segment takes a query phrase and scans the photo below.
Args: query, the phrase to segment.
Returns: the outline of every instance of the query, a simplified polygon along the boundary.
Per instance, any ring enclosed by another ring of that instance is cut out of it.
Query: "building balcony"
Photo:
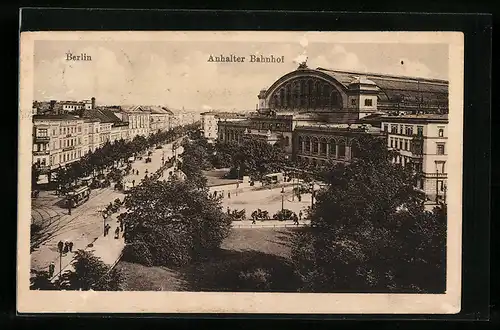
[[[75,146],[70,146],[66,147],[62,149],[64,151],[68,151],[76,149],[75,148]]]
[[[51,166],[47,165],[38,165],[38,169],[40,170],[41,174],[46,174],[50,172],[51,168]]]
[[[33,155],[49,155],[50,153],[50,151],[48,150],[44,150],[42,151],[33,151]]]
[[[35,142],[47,142],[47,144],[50,140],[50,137],[46,136],[35,136],[34,139]]]
[[[428,178],[441,179],[439,178],[446,179],[447,177],[447,173],[423,173],[423,175],[427,178]]]

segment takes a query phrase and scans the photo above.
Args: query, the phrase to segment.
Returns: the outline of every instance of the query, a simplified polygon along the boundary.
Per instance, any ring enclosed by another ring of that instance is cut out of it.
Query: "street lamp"
[[[61,281],[62,269],[62,260],[63,246],[63,242],[61,241],[59,241],[58,246],[59,253],[60,259],[60,266],[59,277],[59,281]]]
[[[104,211],[100,211],[102,212],[103,222],[103,233],[105,237],[106,235],[106,225],[107,213]]]
[[[236,196],[238,196],[238,192],[240,180],[240,165],[238,165],[237,172],[237,181],[236,192]]]
[[[314,203],[314,182],[311,182],[311,210],[313,209]]]
[[[282,187],[281,194],[282,199],[281,202],[281,214],[283,218],[284,221],[284,196],[285,194],[284,187]]]

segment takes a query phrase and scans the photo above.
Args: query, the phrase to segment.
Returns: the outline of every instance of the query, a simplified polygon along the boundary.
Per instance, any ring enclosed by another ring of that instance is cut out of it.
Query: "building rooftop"
[[[113,109],[109,109],[105,107],[100,107],[95,109],[89,110],[84,110],[83,112],[83,116],[84,118],[95,119],[99,120],[100,122],[107,123],[112,123],[116,124],[123,123],[123,121],[115,115]]]
[[[239,121],[223,121],[225,120],[219,121],[219,125],[222,124],[234,126],[249,126],[251,124],[251,120],[244,120],[246,119]]]
[[[357,79],[373,81],[379,88],[378,97],[381,103],[419,103],[430,105],[440,105],[447,108],[448,96],[448,81],[444,80],[415,77],[410,77],[390,75],[374,73],[369,73],[350,71],[344,71],[321,68],[315,69],[332,77],[339,82],[346,88]]]
[[[33,120],[83,120],[83,119],[77,116],[68,114],[45,114],[39,115],[38,113],[37,115],[33,115]]]
[[[141,106],[135,105],[121,105],[120,108],[123,111],[128,113],[133,112],[141,112]]]
[[[382,119],[380,120],[389,122],[394,121],[431,121],[448,122],[448,114],[404,114],[406,115],[390,116],[383,116],[379,118]]]

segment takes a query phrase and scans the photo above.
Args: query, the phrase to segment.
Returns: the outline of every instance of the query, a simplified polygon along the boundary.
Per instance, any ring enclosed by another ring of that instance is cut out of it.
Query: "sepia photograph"
[[[18,311],[33,312],[300,313],[458,313],[460,309],[461,268],[463,65],[463,35],[449,32],[164,32],[22,32],[20,50],[20,95],[18,259]]]

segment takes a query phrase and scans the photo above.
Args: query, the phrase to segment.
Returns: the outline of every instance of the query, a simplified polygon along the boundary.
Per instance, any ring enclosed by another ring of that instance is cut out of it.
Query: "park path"
[[[299,221],[299,224],[296,224],[292,221],[287,220],[287,221],[270,220],[258,221],[254,224],[252,224],[252,221],[245,220],[241,221],[232,221],[232,228],[285,228],[308,227],[310,224],[310,220],[305,220]]]

